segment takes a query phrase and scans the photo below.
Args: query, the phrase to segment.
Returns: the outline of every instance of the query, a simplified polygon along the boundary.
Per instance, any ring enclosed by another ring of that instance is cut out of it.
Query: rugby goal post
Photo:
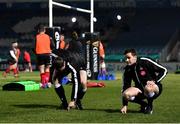
[[[54,5],[68,9],[70,9],[86,13],[89,13],[90,15],[90,32],[93,33],[94,31],[94,24],[93,20],[94,16],[94,0],[90,0],[90,6],[91,4],[90,10],[79,8],[74,7],[64,4],[56,2],[52,0],[49,0],[49,27],[53,27],[53,5]]]
[[[60,42],[56,40],[60,38],[55,37],[60,35],[56,35],[58,31],[54,31],[56,30],[54,29],[58,27],[53,27],[53,8],[54,4],[56,6],[62,7],[67,9],[71,9],[73,10],[82,12],[90,14],[90,32],[86,32],[85,34],[86,44],[86,52],[85,59],[86,57],[86,62],[87,78],[96,80],[99,73],[99,33],[95,33],[94,30],[94,0],[90,0],[90,6],[91,4],[90,10],[79,8],[74,7],[64,4],[56,2],[52,1],[54,0],[49,0],[49,29],[52,29],[53,31],[53,36],[55,40],[56,46],[56,50],[58,47],[58,45],[56,45]]]

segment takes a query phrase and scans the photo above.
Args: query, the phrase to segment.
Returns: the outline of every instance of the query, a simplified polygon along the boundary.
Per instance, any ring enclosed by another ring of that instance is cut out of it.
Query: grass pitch
[[[11,75],[6,78],[0,77],[0,123],[63,123],[180,123],[179,112],[180,114],[180,75],[172,74],[168,74],[166,78],[163,81],[163,91],[161,95],[158,99],[154,101],[154,111],[152,115],[147,115],[138,112],[139,108],[138,104],[129,103],[128,110],[128,114],[124,115],[120,113],[121,103],[121,73],[116,73],[117,80],[113,81],[103,81],[107,86],[103,88],[89,88],[83,100],[83,105],[85,109],[81,111],[82,110],[75,110],[75,109],[68,111],[58,109],[60,103],[58,98],[55,92],[53,87],[49,89],[43,89],[36,91],[2,91],[2,86],[7,83],[16,81],[31,80],[39,82],[39,72],[27,73],[20,72],[20,78],[16,79]],[[68,100],[70,100],[71,89],[71,85],[64,85],[65,90]],[[102,82],[101,80],[97,82]]]

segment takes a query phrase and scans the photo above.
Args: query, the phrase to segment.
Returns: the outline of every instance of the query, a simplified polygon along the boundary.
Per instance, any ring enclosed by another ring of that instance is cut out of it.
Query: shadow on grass
[[[20,108],[32,109],[43,108],[56,109],[58,109],[59,106],[53,105],[47,105],[33,104],[20,104],[16,105],[12,105],[12,106]]]
[[[93,111],[104,111],[108,113],[121,113],[119,109],[87,109],[89,108],[83,110],[87,110],[88,112],[88,110]],[[128,113],[141,113],[139,111],[133,110],[128,110]]]
[[[43,108],[52,109],[61,109],[60,106],[52,105],[47,105],[33,104],[20,104],[16,105],[12,105],[12,106],[20,108],[31,109]],[[109,113],[121,113],[119,109],[96,109],[90,108],[86,108],[82,110],[89,111],[103,111]],[[139,111],[133,110],[128,110],[128,113],[141,113]]]

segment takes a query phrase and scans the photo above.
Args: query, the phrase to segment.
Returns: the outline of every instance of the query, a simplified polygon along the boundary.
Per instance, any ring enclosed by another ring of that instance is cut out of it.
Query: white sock
[[[58,88],[62,85],[58,83],[56,85],[55,83],[55,88]]]

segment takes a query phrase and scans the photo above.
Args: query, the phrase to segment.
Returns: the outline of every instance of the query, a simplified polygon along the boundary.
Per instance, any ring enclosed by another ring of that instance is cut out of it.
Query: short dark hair
[[[57,57],[54,61],[54,63],[53,63],[55,67],[55,68],[59,69],[63,67],[64,63],[64,61],[62,57]]]
[[[78,35],[76,31],[73,31],[72,34],[72,39],[78,39]]]
[[[124,52],[124,55],[128,54],[126,53],[130,53],[134,56],[138,54],[137,53],[135,49],[131,48],[130,49],[126,49]]]
[[[16,41],[12,41],[11,44],[16,43],[18,42]]]
[[[43,32],[45,30],[45,26],[42,24],[40,24],[38,28],[39,32]]]

